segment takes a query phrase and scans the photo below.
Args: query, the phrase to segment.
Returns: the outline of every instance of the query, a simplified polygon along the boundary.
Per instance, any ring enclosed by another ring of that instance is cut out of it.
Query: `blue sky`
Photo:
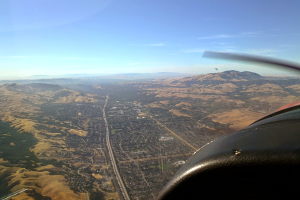
[[[49,0],[2,0],[0,4],[0,77],[17,77],[47,74],[51,75],[84,73],[84,74],[174,71],[192,73],[204,73],[213,71],[216,65],[220,70],[235,69],[242,64],[232,63],[201,58],[204,50],[239,52],[270,56],[300,62],[300,11],[300,0],[285,1],[281,0],[170,0]],[[261,73],[272,74],[272,70],[262,69]],[[241,70],[252,69],[248,67],[240,67]]]

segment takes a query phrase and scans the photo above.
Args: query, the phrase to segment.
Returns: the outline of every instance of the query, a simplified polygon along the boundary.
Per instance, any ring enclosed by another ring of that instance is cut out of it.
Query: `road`
[[[105,112],[109,98],[109,96],[106,96],[105,103],[102,109],[103,117],[105,123],[106,131],[106,144],[108,151],[110,161],[115,175],[121,192],[124,200],[130,200],[127,190],[121,177],[117,166],[116,161],[112,148],[110,140],[110,133],[108,123],[106,116],[106,112]]]
[[[3,200],[8,200],[15,196],[19,195],[19,194],[24,192],[28,190],[29,189],[24,188],[19,190],[15,192],[14,192],[3,198],[0,199]]]
[[[176,133],[170,129],[165,125],[163,124],[159,121],[149,114],[146,114],[160,126],[166,130],[173,136],[176,138],[184,144],[190,148],[194,151],[197,151],[198,148],[193,145],[184,139]]]
[[[125,164],[123,163],[139,162],[142,162],[154,160],[166,159],[171,158],[182,157],[186,156],[189,157],[194,154],[192,153],[184,153],[186,154],[181,154],[165,155],[152,157],[140,158],[127,160],[123,161],[119,161],[119,163]]]

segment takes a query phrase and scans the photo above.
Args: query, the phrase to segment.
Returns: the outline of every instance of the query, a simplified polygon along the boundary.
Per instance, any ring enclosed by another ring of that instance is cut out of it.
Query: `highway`
[[[19,195],[19,194],[24,192],[28,190],[29,189],[24,188],[19,190],[15,192],[14,192],[3,198],[0,199],[3,200],[8,200],[14,197],[15,196]]]
[[[110,161],[115,175],[121,192],[124,200],[130,200],[130,198],[127,191],[123,181],[120,175],[116,162],[112,148],[110,140],[110,133],[108,123],[106,116],[106,112],[105,112],[109,98],[109,96],[106,96],[105,103],[102,109],[103,117],[105,123],[106,131],[106,144],[108,151]]]

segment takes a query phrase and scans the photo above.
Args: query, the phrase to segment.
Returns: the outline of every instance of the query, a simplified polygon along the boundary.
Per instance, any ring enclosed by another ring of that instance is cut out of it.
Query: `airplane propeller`
[[[206,51],[205,51],[203,55],[203,57],[204,57],[229,60],[242,61],[246,62],[263,64],[270,65],[285,69],[285,70],[288,69],[295,70],[299,72],[300,70],[300,65],[299,63],[291,62],[284,60],[267,57],[251,55],[247,54],[230,53],[226,52]]]

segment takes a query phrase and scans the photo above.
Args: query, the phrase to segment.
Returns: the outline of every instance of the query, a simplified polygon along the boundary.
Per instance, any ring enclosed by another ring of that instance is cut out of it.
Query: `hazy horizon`
[[[227,69],[229,70],[215,70],[210,72],[198,73],[191,73],[175,72],[169,71],[171,72],[160,71],[162,72],[148,72],[126,73],[110,73],[82,74],[62,74],[52,75],[40,74],[28,76],[12,77],[1,77],[0,75],[0,81],[4,81],[35,80],[60,79],[77,79],[75,78],[82,79],[94,78],[115,79],[129,79],[131,78],[136,79],[159,78],[182,77],[187,77],[192,76],[203,75],[211,73],[220,73],[233,70],[233,71],[244,72],[251,72],[256,73],[262,76],[269,77],[297,77],[298,79],[299,75],[297,74],[293,74],[293,73],[289,71],[286,73],[280,73],[282,74],[274,73],[266,74],[253,71],[249,70]]]

